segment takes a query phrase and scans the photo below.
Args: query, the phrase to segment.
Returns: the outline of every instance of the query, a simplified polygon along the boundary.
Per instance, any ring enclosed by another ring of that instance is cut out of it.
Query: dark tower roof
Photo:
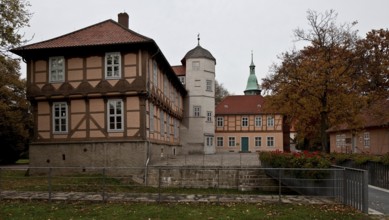
[[[187,52],[183,59],[181,61],[182,64],[185,65],[187,59],[192,58],[203,58],[215,61],[216,64],[216,60],[211,53],[207,50],[201,47],[199,41],[200,43],[200,39],[198,34],[198,45],[193,49]]]

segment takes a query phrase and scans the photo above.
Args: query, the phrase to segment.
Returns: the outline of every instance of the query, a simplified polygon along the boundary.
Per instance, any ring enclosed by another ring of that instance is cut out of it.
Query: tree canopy
[[[1,142],[0,149],[0,163],[7,163],[16,161],[22,152],[26,151],[31,129],[31,116],[29,112],[29,104],[26,98],[26,82],[20,78],[20,60],[12,58],[8,51],[10,48],[18,46],[22,43],[24,43],[23,36],[19,33],[22,28],[28,25],[30,15],[27,10],[29,3],[21,0],[0,0],[0,29],[1,33],[0,44],[0,138]]]
[[[287,115],[290,122],[294,124],[297,130],[299,143],[305,143],[310,148],[320,149],[329,152],[329,142],[326,130],[331,127],[345,123],[355,125],[359,123],[357,115],[370,98],[366,94],[379,95],[382,99],[382,94],[376,94],[388,92],[388,70],[387,61],[388,45],[386,31],[374,31],[368,34],[366,39],[359,39],[356,32],[353,28],[357,23],[336,24],[337,15],[332,9],[324,13],[312,11],[307,11],[307,19],[310,26],[309,30],[298,29],[293,32],[297,40],[309,43],[302,49],[283,53],[280,57],[281,63],[273,66],[272,73],[263,80],[262,88],[269,94],[268,101],[270,107]]]
[[[215,81],[215,105],[219,104],[223,99],[225,97],[230,95],[229,91],[222,85],[224,84],[219,84],[219,83],[216,79]]]

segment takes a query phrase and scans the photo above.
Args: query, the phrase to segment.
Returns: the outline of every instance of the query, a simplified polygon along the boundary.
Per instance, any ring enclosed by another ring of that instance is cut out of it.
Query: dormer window
[[[63,82],[65,77],[64,76],[64,57],[50,57],[49,60],[49,76],[50,82]]]
[[[119,52],[114,52],[116,53],[106,53],[105,58],[105,78],[108,79],[116,79],[121,78],[121,56]]]

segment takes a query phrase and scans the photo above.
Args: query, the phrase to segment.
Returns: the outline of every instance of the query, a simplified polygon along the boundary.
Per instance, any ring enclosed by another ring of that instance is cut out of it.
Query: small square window
[[[230,147],[234,147],[235,145],[235,137],[229,137],[229,145]]]
[[[267,137],[267,146],[270,147],[274,147],[274,137]]]
[[[224,145],[223,141],[223,137],[217,137],[217,145],[218,147],[222,147]]]
[[[257,147],[261,147],[262,138],[260,137],[255,137],[255,146]]]
[[[260,116],[256,116],[255,119],[255,127],[261,127],[262,125],[262,117]]]
[[[199,106],[194,106],[193,109],[194,113],[194,117],[200,117],[201,113],[201,107]]]
[[[268,116],[267,119],[267,126],[270,127],[274,127],[274,117],[272,116]]]
[[[248,117],[242,117],[242,127],[248,127]]]
[[[223,127],[224,123],[224,118],[222,117],[217,117],[217,127]]]

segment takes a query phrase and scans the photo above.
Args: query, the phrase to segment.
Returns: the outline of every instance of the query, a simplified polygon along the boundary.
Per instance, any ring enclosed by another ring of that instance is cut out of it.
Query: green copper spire
[[[251,53],[251,57],[250,74],[247,83],[246,89],[244,92],[245,95],[260,95],[261,91],[259,86],[258,83],[257,78],[255,74],[255,66],[253,62],[253,52]]]

